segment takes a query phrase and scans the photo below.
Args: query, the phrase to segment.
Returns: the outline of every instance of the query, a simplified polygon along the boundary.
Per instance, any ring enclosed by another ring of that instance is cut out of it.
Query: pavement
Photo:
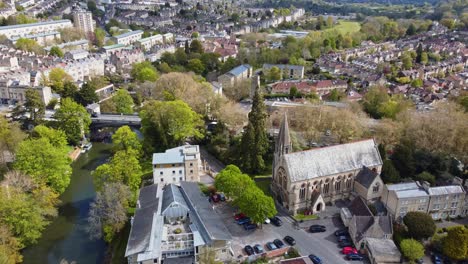
[[[331,263],[335,264],[344,263],[367,263],[359,261],[347,261],[341,253],[335,236],[333,232],[344,227],[338,218],[332,218],[319,220],[315,220],[315,224],[323,225],[327,227],[327,232],[321,233],[309,233],[306,227],[302,228],[298,227],[290,216],[280,212],[278,216],[283,222],[283,226],[277,227],[271,224],[264,224],[262,227],[252,231],[245,231],[242,226],[237,224],[233,217],[237,211],[224,201],[215,205],[215,210],[220,216],[233,237],[232,246],[235,256],[241,255],[246,256],[243,250],[245,245],[251,245],[260,244],[265,248],[266,243],[278,238],[282,240],[287,235],[292,236],[296,241],[296,248],[300,254],[306,256],[310,254],[314,254],[320,257],[324,263]]]

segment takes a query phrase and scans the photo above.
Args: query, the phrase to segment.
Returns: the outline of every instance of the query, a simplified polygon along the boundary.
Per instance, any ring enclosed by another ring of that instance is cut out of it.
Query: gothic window
[[[283,188],[286,189],[287,189],[287,179],[285,174],[283,177]]]
[[[327,183],[325,184],[324,185],[323,192],[324,194],[328,194],[329,190],[329,185],[331,184]]]
[[[305,195],[306,191],[305,184],[302,184],[301,188],[300,189],[299,196],[300,200],[304,200],[305,199]]]
[[[379,192],[380,184],[378,183],[374,185],[373,189],[373,193],[378,193]]]
[[[348,180],[347,178],[346,184],[346,188],[349,189],[351,188],[351,185],[352,181],[350,177]]]
[[[335,184],[335,189],[336,191],[340,191],[341,189],[341,181],[337,181]]]

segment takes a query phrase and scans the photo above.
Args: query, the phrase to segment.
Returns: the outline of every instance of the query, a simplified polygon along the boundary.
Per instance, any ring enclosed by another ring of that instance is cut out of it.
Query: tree
[[[31,39],[24,38],[20,38],[16,41],[15,46],[16,48],[20,50],[31,52],[39,53],[41,52],[41,48],[40,46],[35,40]]]
[[[404,139],[394,148],[394,152],[391,158],[393,164],[398,171],[399,171],[400,175],[405,175],[403,176],[409,177],[413,176],[415,171],[415,163],[413,155],[414,153],[414,146],[408,140]]]
[[[67,144],[67,140],[66,136],[64,132],[60,130],[57,130],[41,125],[35,127],[32,133],[32,137],[35,138],[46,138],[52,146],[56,147],[57,148],[65,148]]]
[[[105,35],[106,37],[106,32],[104,30],[100,28],[96,28],[94,33],[95,35],[95,42],[96,46],[100,47],[100,48],[104,45]]]
[[[63,88],[59,93],[62,99],[63,98],[74,98],[76,95],[78,91],[78,88],[73,82],[67,81],[63,84]]]
[[[416,240],[412,239],[405,239],[401,241],[400,246],[403,256],[409,260],[412,261],[419,259],[424,256],[424,247],[421,243]]]
[[[70,98],[64,98],[61,102],[60,108],[55,112],[54,117],[58,122],[58,128],[65,132],[67,139],[70,144],[77,145],[83,137],[85,133],[89,132],[89,126],[91,123],[91,119],[89,114],[83,106],[77,103]]]
[[[430,173],[426,171],[423,172],[415,176],[415,180],[422,181],[426,181],[430,183],[432,185],[434,185],[436,181],[436,177]]]
[[[422,52],[421,55],[421,64],[425,65],[427,64],[429,59],[428,57],[428,53],[426,52]]]
[[[95,200],[90,207],[87,230],[91,238],[98,239],[103,237],[106,242],[110,243],[113,239],[116,233],[118,233],[124,227],[127,220],[127,211],[129,207],[129,202],[130,192],[128,187],[120,183],[106,183],[100,192],[97,193]]]
[[[252,186],[255,186],[255,182],[247,175],[242,173],[238,167],[234,165],[227,165],[224,169],[220,171],[216,177],[215,181],[215,185],[216,189],[224,193],[228,197],[236,201],[243,196],[245,190]]]
[[[449,228],[447,236],[443,240],[442,245],[443,245],[442,249],[444,254],[452,259],[461,260],[468,258],[468,228],[461,226],[457,226]]]
[[[48,79],[49,80],[44,80],[42,81],[46,83],[44,84],[50,84],[51,87],[55,92],[60,93],[63,89],[65,82],[73,82],[73,78],[61,68],[54,68],[49,72]]]
[[[379,115],[383,117],[394,119],[396,118],[397,114],[405,110],[410,107],[410,102],[406,100],[403,96],[399,95],[392,95],[394,96],[390,97],[388,101],[384,102],[379,106],[377,110]]]
[[[195,112],[184,102],[179,100],[165,102],[157,101],[150,101],[145,105],[140,113],[140,116],[142,120],[142,131],[145,139],[144,144],[146,148],[146,151],[163,150],[182,144],[186,139],[192,137],[197,138],[201,138],[202,136],[200,129],[203,123],[200,116]]]
[[[192,40],[190,44],[190,52],[193,53],[199,53],[199,54],[203,53],[203,47],[200,41],[196,39],[194,40]]]
[[[401,58],[401,59],[403,66],[404,69],[407,70],[411,69],[413,66],[412,62],[413,60],[411,56],[407,53],[404,53]]]
[[[70,165],[71,161],[65,148],[58,148],[52,144],[47,137],[42,137],[38,139],[29,139],[20,143],[16,156],[14,167],[15,169],[19,170],[32,177],[37,184],[45,184],[53,189],[56,193],[62,193],[69,184],[72,170]]]
[[[98,102],[99,100],[98,96],[95,91],[96,91],[96,87],[92,81],[84,83],[79,91],[77,91],[74,97],[75,101],[83,106],[86,106],[95,102]]]
[[[124,151],[135,150],[139,155],[141,152],[142,148],[141,143],[136,133],[132,131],[130,127],[128,126],[121,126],[115,133],[112,137],[112,140],[115,152],[123,150]]]
[[[241,211],[250,217],[253,223],[261,224],[266,220],[264,219],[273,217],[277,213],[275,205],[272,197],[265,195],[262,190],[255,186],[251,186],[244,191],[242,197],[239,198],[238,205]]]
[[[418,63],[421,63],[421,57],[423,50],[422,44],[421,43],[417,46],[416,53],[416,60],[414,60]]]
[[[411,86],[413,87],[417,87],[416,88],[422,87],[423,83],[423,80],[421,79],[415,79],[411,82]]]
[[[334,101],[337,102],[342,100],[345,96],[345,94],[336,89],[334,89],[329,93],[328,98],[330,101]]]
[[[268,71],[267,78],[270,81],[277,81],[281,79],[282,72],[281,71],[278,67],[274,66]]]
[[[54,46],[50,49],[49,54],[50,56],[54,56],[62,58],[64,55],[63,51],[57,46]]]
[[[133,100],[128,91],[124,89],[119,89],[111,99],[114,104],[115,104],[116,110],[118,113],[127,114],[133,114]]]
[[[0,165],[6,164],[8,156],[14,158],[14,155],[20,143],[27,136],[21,130],[18,123],[10,122],[3,116],[0,116]]]
[[[426,213],[422,212],[409,212],[404,216],[403,221],[407,228],[410,236],[411,237],[418,240],[423,239],[429,238],[435,233],[436,227],[434,221],[430,215]]]
[[[243,170],[254,173],[260,173],[265,169],[266,165],[264,159],[269,147],[269,144],[266,132],[266,120],[267,116],[262,94],[260,92],[258,88],[255,92],[253,99],[252,108],[248,116],[249,120],[247,127],[242,136],[241,145],[242,153],[244,153],[241,158],[240,163]]]
[[[149,81],[153,82],[157,80],[159,76],[157,71],[155,67],[148,61],[143,61],[145,62],[135,63],[132,65],[131,76],[131,77],[139,82],[142,82]]]
[[[29,120],[34,124],[38,124],[41,120],[43,117],[45,113],[45,105],[38,91],[33,89],[28,89],[25,94],[26,103],[24,104],[25,110],[30,115]]]
[[[411,23],[406,32],[406,35],[411,36],[415,34],[416,32],[416,28],[414,24],[412,23]]]
[[[398,183],[400,180],[400,175],[398,171],[395,168],[391,160],[384,160],[383,163],[381,175],[382,179],[386,184],[391,183]]]
[[[19,252],[21,248],[20,242],[15,238],[11,232],[7,227],[2,225],[0,228],[0,263],[7,264],[14,264],[22,262],[22,257]]]
[[[188,69],[196,73],[197,74],[201,74],[205,71],[205,67],[201,60],[199,59],[192,59],[188,61],[188,66],[187,64]]]
[[[387,88],[374,86],[370,88],[363,98],[363,105],[364,111],[366,111],[371,117],[379,119],[381,116],[379,112],[379,109],[380,105],[388,101],[389,100],[389,96],[386,89]]]

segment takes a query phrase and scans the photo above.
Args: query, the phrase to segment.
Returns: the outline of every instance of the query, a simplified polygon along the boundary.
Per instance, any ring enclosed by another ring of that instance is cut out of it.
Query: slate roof
[[[355,180],[356,181],[362,185],[364,187],[368,189],[378,175],[377,173],[371,170],[365,166],[363,166],[363,167],[359,172],[356,177]]]
[[[283,157],[292,182],[295,182],[325,176],[353,171],[365,166],[369,167],[381,165],[382,161],[375,142],[373,139],[369,139],[360,141],[327,147],[314,149],[286,154]]]
[[[383,235],[387,234],[391,235],[393,233],[391,217],[389,216],[353,216],[355,223],[356,227],[355,242],[360,241],[363,237],[379,238],[383,238]]]
[[[197,228],[204,240],[211,244],[215,240],[231,240],[232,238],[228,230],[219,216],[208,201],[208,198],[201,193],[198,183],[194,182],[188,182],[180,181],[181,191],[185,198],[192,214],[190,216],[192,221],[197,227]]]
[[[228,73],[234,76],[238,76],[242,74],[244,72],[250,69],[251,67],[251,66],[247,64],[243,64],[243,65],[238,66],[229,71]]]
[[[144,33],[143,32],[142,30],[137,30],[133,31],[127,32],[113,37],[117,39],[118,39],[126,37],[133,35],[140,34]]]
[[[165,210],[174,203],[176,203],[186,208],[187,212],[188,210],[188,206],[181,192],[180,191],[179,187],[173,184],[170,184],[165,186],[163,194],[161,211],[164,215]]]
[[[361,196],[357,196],[351,203],[348,207],[349,210],[352,215],[361,216],[373,216],[372,212],[371,212],[366,203]]]
[[[389,262],[399,262],[401,259],[401,254],[392,239],[385,239],[367,238],[366,241],[367,241],[367,245],[372,255],[375,259],[382,259],[382,261]]]
[[[141,188],[140,191],[138,200],[140,204],[140,208],[144,208],[154,203],[157,199],[156,197],[158,185],[156,184],[152,184],[152,185]]]
[[[464,193],[463,189],[461,186],[457,185],[452,185],[450,186],[431,187],[428,190],[429,194],[432,195],[444,195],[457,194]]]

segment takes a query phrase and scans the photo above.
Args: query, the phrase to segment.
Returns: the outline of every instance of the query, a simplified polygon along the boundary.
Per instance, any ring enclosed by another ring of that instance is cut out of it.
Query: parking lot
[[[367,263],[360,261],[347,261],[344,256],[340,251],[334,231],[343,227],[339,219],[333,219],[317,220],[313,223],[326,226],[327,231],[322,233],[309,233],[306,229],[302,229],[294,225],[293,219],[286,215],[278,215],[284,224],[279,227],[269,224],[264,224],[261,229],[259,228],[255,230],[249,231],[244,230],[243,226],[236,223],[233,217],[237,212],[226,202],[216,203],[215,209],[222,218],[224,223],[230,232],[233,238],[232,245],[234,252],[234,258],[240,255],[247,256],[243,249],[245,245],[250,245],[261,244],[265,249],[265,244],[276,239],[282,239],[287,235],[292,236],[296,241],[296,247],[301,255],[305,255],[314,254],[320,257],[324,263]]]

